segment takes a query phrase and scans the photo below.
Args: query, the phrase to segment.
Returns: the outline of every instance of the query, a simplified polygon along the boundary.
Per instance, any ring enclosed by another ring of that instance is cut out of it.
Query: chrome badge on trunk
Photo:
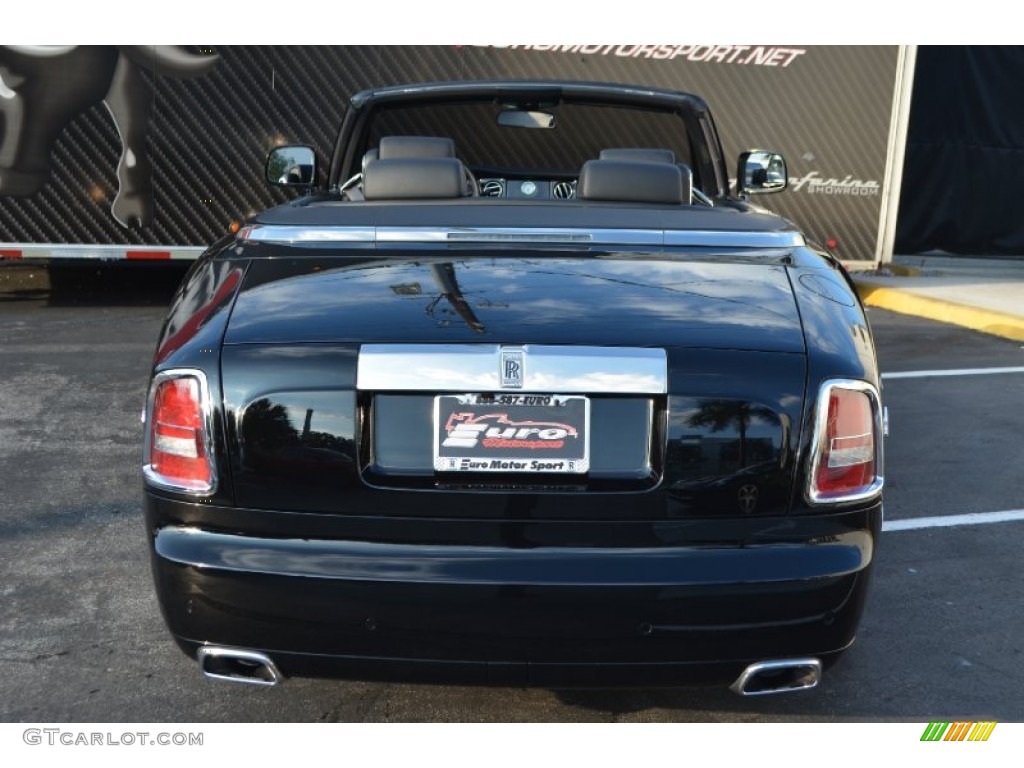
[[[524,384],[524,370],[525,356],[523,348],[507,348],[503,347],[500,351],[500,388],[522,388]]]

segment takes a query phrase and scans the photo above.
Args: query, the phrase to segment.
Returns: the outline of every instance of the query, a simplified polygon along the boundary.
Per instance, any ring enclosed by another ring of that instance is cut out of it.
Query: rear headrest
[[[412,158],[455,158],[455,147],[452,139],[445,137],[406,136],[388,136],[380,138],[378,154],[379,159]]]
[[[369,164],[363,174],[363,192],[365,200],[449,198],[463,197],[465,187],[464,167],[459,160],[452,158],[398,158],[394,159],[381,159]]]
[[[683,204],[683,177],[679,168],[673,164],[650,162],[632,162],[621,160],[591,160],[584,164],[578,181],[577,194],[578,199],[631,202]],[[689,203],[689,197],[684,202]]]
[[[675,164],[676,160],[674,152],[670,149],[652,148],[612,148],[602,150],[600,154],[600,160],[618,160],[652,162]]]

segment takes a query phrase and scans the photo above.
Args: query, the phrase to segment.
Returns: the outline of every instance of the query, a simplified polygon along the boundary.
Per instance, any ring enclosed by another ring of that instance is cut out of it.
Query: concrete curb
[[[869,306],[952,324],[1008,339],[1024,342],[1024,317],[1017,316],[920,295],[913,292],[875,283],[867,279],[854,277],[854,282],[864,303]]]
[[[898,264],[890,263],[885,265],[885,268],[889,270],[893,275],[908,277],[915,277],[920,276],[923,274],[922,270],[916,267],[902,265]]]

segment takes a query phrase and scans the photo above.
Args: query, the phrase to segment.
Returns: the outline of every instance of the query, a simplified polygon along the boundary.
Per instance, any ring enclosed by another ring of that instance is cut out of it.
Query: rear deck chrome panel
[[[509,390],[518,392],[616,394],[667,394],[667,359],[664,349],[575,346],[527,345],[513,348],[490,344],[366,344],[361,347],[358,360],[357,389],[372,391],[486,391]],[[502,374],[502,352],[511,349],[521,350],[524,373],[522,386],[506,386]]]
[[[435,244],[472,243],[522,243],[645,246],[748,248],[783,248],[804,246],[804,235],[793,231],[670,230],[666,229],[585,229],[470,227],[463,228],[253,225],[244,229],[239,236],[245,241],[286,244],[307,243],[377,243],[390,244],[431,243]]]

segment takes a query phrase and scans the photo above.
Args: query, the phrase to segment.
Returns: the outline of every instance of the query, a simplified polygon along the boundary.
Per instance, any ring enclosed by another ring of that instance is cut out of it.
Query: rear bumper
[[[677,535],[670,545],[501,547],[398,544],[344,539],[241,536],[187,524],[188,508],[176,522],[152,520],[156,502],[149,498],[153,570],[161,606],[169,628],[183,649],[192,654],[203,643],[257,650],[268,654],[286,676],[336,676],[353,678],[556,686],[593,685],[662,685],[733,680],[749,662],[809,655],[827,660],[852,642],[862,610],[881,518],[881,506],[839,516],[777,519],[785,534],[769,543],[737,540],[735,524],[727,540],[687,544]],[[749,521],[750,529],[764,530],[770,521]]]

